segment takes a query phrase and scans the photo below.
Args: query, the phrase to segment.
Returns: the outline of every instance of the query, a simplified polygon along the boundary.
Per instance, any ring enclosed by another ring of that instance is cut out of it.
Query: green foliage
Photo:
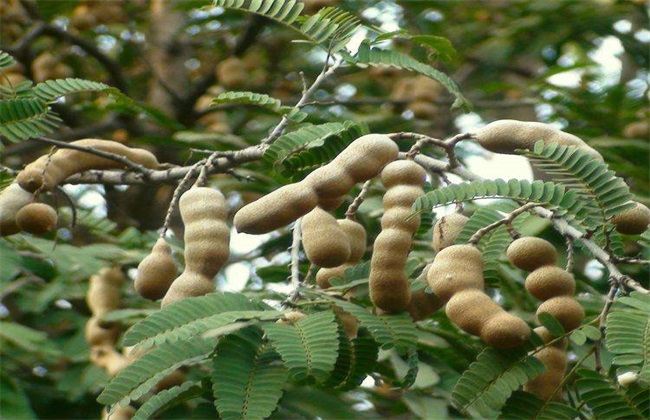
[[[324,384],[325,387],[330,387],[342,391],[346,391],[354,389],[360,385],[367,375],[375,367],[378,354],[378,348],[377,344],[370,336],[361,334],[351,340],[350,341],[341,330],[339,337],[339,344],[337,361],[330,377]]]
[[[625,367],[627,371],[631,370],[639,373],[640,379],[646,382],[650,382],[650,297],[639,292],[632,292],[630,296],[618,298],[606,320],[606,346],[615,356],[612,362],[616,365]]]
[[[605,378],[598,373],[590,370],[583,369],[578,372],[580,378],[576,382],[576,386],[578,390],[580,397],[586,404],[593,413],[596,418],[609,419],[642,419],[647,418],[648,412],[647,397],[638,395],[638,389],[632,388],[627,392],[614,386]],[[647,387],[643,392],[647,394]]]
[[[149,347],[154,344],[166,341],[166,334],[175,332],[183,327],[191,326],[221,314],[225,315],[224,319],[235,320],[240,316],[248,311],[252,314],[267,309],[265,305],[252,301],[241,294],[225,293],[214,293],[194,298],[186,299],[164,308],[160,311],[155,313],[132,328],[124,336],[123,345],[130,346],[140,343],[140,347]],[[231,312],[232,316],[226,315]]]
[[[469,109],[470,105],[466,98],[462,94],[453,80],[443,73],[405,54],[390,50],[384,50],[379,48],[373,47],[367,42],[363,42],[360,46],[357,55],[348,59],[355,65],[363,67],[368,66],[379,67],[377,66],[392,67],[413,71],[437,81],[456,97],[456,99],[452,107],[457,108]]]
[[[347,301],[333,298],[329,298],[334,304],[344,311],[349,313],[359,321],[361,327],[366,328],[370,333],[376,342],[384,349],[395,348],[402,353],[414,347],[417,339],[416,329],[410,317],[406,314],[388,315],[375,315],[364,308]]]
[[[242,10],[260,15],[272,19],[297,31],[304,37],[316,44],[324,44],[327,49],[335,52],[344,47],[347,42],[360,27],[358,18],[344,11],[332,7],[322,9],[315,15],[301,19],[301,14],[304,4],[296,0],[213,0],[213,6]]]
[[[0,100],[0,134],[4,136],[10,141],[15,142],[29,138],[51,133],[61,122],[60,118],[54,113],[51,110],[45,101],[34,98],[24,98],[20,98],[6,99]]]
[[[281,101],[264,94],[262,94],[251,92],[234,92],[230,91],[219,94],[211,103],[215,105],[230,103],[236,103],[260,106],[261,107],[282,115],[295,122],[299,122],[303,120],[307,117],[307,114],[294,107],[282,106]]]
[[[118,90],[102,83],[76,78],[49,80],[35,85],[30,94],[46,102],[53,102],[62,97],[70,94],[84,92],[105,92],[113,94],[121,94]]]
[[[571,190],[577,192],[580,200],[586,203],[575,215],[589,227],[597,227],[615,215],[634,206],[628,202],[632,198],[627,184],[612,171],[608,169],[607,165],[577,147],[569,146],[561,146],[556,143],[545,145],[543,141],[538,141],[532,151],[520,151],[521,154],[529,158],[534,166],[552,176],[555,182],[560,182]]]
[[[577,200],[577,194],[573,191],[566,191],[565,185],[549,182],[535,181],[531,183],[529,181],[512,179],[505,181],[501,179],[494,180],[480,180],[455,184],[434,190],[417,199],[413,206],[414,210],[418,212],[427,212],[434,208],[454,203],[485,198],[507,198],[515,200],[538,203],[541,205],[555,209],[557,214],[562,214],[566,219],[571,219],[573,215],[578,214],[584,205],[581,201]]]
[[[275,170],[285,176],[305,172],[318,167],[331,160],[354,140],[367,132],[367,126],[349,121],[341,123],[336,122],[317,125],[310,125],[302,127],[295,131],[283,135],[274,142],[265,152],[264,158],[275,166]]]
[[[333,312],[320,312],[301,319],[291,325],[277,324],[266,324],[263,328],[273,346],[283,359],[284,364],[288,367],[290,376],[296,381],[303,381],[309,379],[321,382],[327,379],[334,368],[337,357],[337,347],[331,344],[337,341],[338,331]]]
[[[474,409],[483,417],[493,416],[498,413],[512,393],[525,383],[544,371],[544,365],[534,357],[528,355],[526,350],[522,348],[510,349],[493,349],[489,348],[484,350],[463,374],[453,390],[452,401],[461,412],[467,413]]]
[[[501,411],[499,418],[504,420],[511,419],[545,419],[552,420],[559,419],[570,420],[578,417],[578,412],[572,407],[568,405],[556,402],[546,402],[534,395],[530,393],[522,391],[515,391],[507,401]]]
[[[287,373],[286,369],[282,364],[275,363],[277,356],[267,341],[263,340],[262,331],[255,327],[251,327],[229,336],[220,341],[216,349],[216,355],[213,359],[212,383],[215,400],[215,404],[221,418],[226,419],[262,419],[267,417],[274,411],[283,392]]]
[[[133,418],[135,420],[144,420],[152,418],[163,412],[173,406],[182,403],[183,401],[198,397],[203,393],[200,382],[193,381],[189,381],[182,384],[160,392],[150,398],[138,408]]]
[[[14,58],[9,54],[5,52],[0,50],[0,69],[5,69],[10,67],[16,64],[16,62]]]
[[[99,402],[106,405],[116,404],[125,405],[131,400],[135,400],[146,394],[161,380],[182,366],[187,366],[199,363],[206,359],[209,353],[213,351],[216,344],[215,340],[205,339],[199,337],[190,341],[174,343],[165,343],[152,349],[123,369],[113,378],[102,392],[98,398]]]

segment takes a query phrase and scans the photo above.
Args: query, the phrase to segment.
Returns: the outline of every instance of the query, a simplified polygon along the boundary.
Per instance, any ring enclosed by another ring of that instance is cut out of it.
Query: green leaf
[[[502,409],[499,419],[507,420],[512,419],[538,419],[561,420],[571,420],[578,417],[578,412],[572,407],[568,405],[556,402],[545,402],[533,394],[518,390],[513,393]]]
[[[376,316],[364,308],[344,300],[338,299],[331,297],[325,297],[338,307],[354,316],[359,322],[361,327],[366,328],[380,346],[385,349],[394,347],[398,352],[403,353],[414,347],[417,341],[417,330],[415,325],[409,315],[405,314],[387,315]]]
[[[629,296],[617,299],[606,319],[605,343],[609,351],[615,355],[613,363],[617,365],[624,365],[637,371],[643,381],[650,382],[650,296],[634,291]]]
[[[434,51],[438,59],[447,62],[453,61],[456,57],[457,53],[450,40],[444,37],[431,35],[416,35],[410,37],[411,40]]]
[[[105,405],[111,405],[117,403],[125,406],[129,401],[137,399],[149,392],[159,381],[180,367],[195,364],[205,360],[208,354],[212,352],[216,344],[215,340],[208,340],[196,336],[192,340],[175,343],[165,343],[152,349],[123,369],[112,379],[96,400]]]
[[[265,324],[263,328],[273,346],[281,356],[285,365],[289,368],[289,373],[293,380],[300,381],[311,379],[321,382],[327,379],[334,368],[337,357],[337,347],[338,327],[333,312],[326,311],[310,315],[299,320],[292,325],[276,324]]]
[[[342,123],[329,123],[318,125],[308,125],[280,137],[266,150],[264,157],[278,172],[285,176],[312,170],[331,160],[353,141],[368,132],[367,127],[350,121],[346,121]]]
[[[44,135],[53,132],[55,128],[59,126],[61,122],[60,118],[52,111],[45,101],[34,98],[17,98],[11,99],[0,100],[0,134],[6,137],[9,141],[16,142],[30,138]]]
[[[380,49],[376,47],[372,47],[366,42],[362,42],[356,55],[348,59],[351,63],[360,67],[371,66],[375,67],[380,66],[385,66],[414,71],[437,81],[456,97],[455,101],[452,108],[462,108],[469,111],[470,104],[462,94],[454,81],[443,73],[405,54],[394,51]]]
[[[233,312],[234,318],[225,316],[235,321],[242,311],[263,311],[269,308],[264,304],[252,301],[242,294],[226,293],[217,292],[194,298],[189,298],[165,307],[134,326],[126,332],[122,343],[126,346],[132,346],[146,340],[142,347],[146,347],[161,341],[160,337],[164,337],[168,333],[193,322],[202,321],[226,312]]]
[[[493,416],[500,410],[512,393],[518,388],[544,371],[544,365],[537,359],[528,355],[526,349],[521,348],[511,349],[498,349],[486,348],[463,374],[453,390],[452,397],[452,402],[461,412],[465,413],[471,409],[476,409],[481,416],[489,417]]]
[[[48,102],[52,102],[59,98],[70,94],[84,92],[105,92],[120,95],[122,95],[119,90],[103,83],[77,78],[69,78],[65,79],[59,79],[49,80],[39,83],[32,89],[30,93],[39,99]]]
[[[268,417],[275,409],[282,395],[287,373],[285,367],[274,362],[277,357],[268,342],[264,341],[261,330],[254,327],[243,330],[236,334],[226,337],[220,341],[216,349],[216,355],[213,359],[213,367],[212,380],[215,405],[222,419],[262,419]]]
[[[334,388],[341,391],[345,391],[354,389],[359,386],[366,377],[368,373],[372,371],[376,363],[378,355],[378,345],[369,335],[361,333],[352,340],[348,340],[342,330],[339,339],[339,345],[337,361],[330,377],[323,385],[327,388]]]
[[[212,102],[213,105],[217,105],[227,103],[238,103],[259,106],[284,116],[293,121],[298,122],[304,120],[308,115],[297,108],[292,107],[282,106],[281,101],[277,99],[273,98],[268,95],[245,91],[243,92],[234,92],[230,91],[219,94]]]
[[[0,372],[0,412],[5,419],[23,419],[28,420],[37,418],[31,407],[29,399],[23,388],[18,381],[4,372]]]
[[[643,419],[647,418],[646,414],[647,406],[642,405],[638,406],[635,404],[645,402],[645,398],[637,399],[631,399],[597,372],[582,369],[577,372],[580,377],[576,382],[576,386],[578,390],[580,397],[592,411],[594,414],[595,418],[606,419]],[[645,392],[648,392],[647,387]]]
[[[12,66],[16,64],[16,62],[14,58],[9,54],[5,52],[0,50],[0,69],[4,69]]]
[[[598,227],[615,215],[632,207],[629,188],[623,179],[616,176],[614,171],[608,170],[608,166],[576,146],[561,146],[556,143],[545,144],[542,139],[535,144],[533,151],[523,150],[517,150],[522,155],[528,157],[534,166],[552,176],[554,181],[567,185],[570,191],[575,191],[578,195],[578,200],[585,202],[580,211],[576,213],[578,219],[584,222],[587,226]]]
[[[552,335],[559,336],[563,335],[565,333],[563,325],[555,318],[548,313],[544,312],[537,315],[540,323],[547,328]]]
[[[153,396],[140,406],[134,415],[133,420],[144,420],[156,417],[161,413],[168,409],[185,401],[201,396],[203,392],[200,382],[190,381],[182,384],[162,391]]]

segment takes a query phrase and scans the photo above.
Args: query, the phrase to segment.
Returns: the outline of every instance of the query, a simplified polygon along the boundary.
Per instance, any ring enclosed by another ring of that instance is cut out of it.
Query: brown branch
[[[345,213],[346,218],[352,220],[356,220],[356,213],[359,207],[363,202],[370,188],[371,182],[372,184],[372,179],[365,182],[362,187],[361,190],[347,209]]]
[[[524,213],[530,210],[538,205],[537,203],[528,203],[511,212],[501,219],[485,227],[480,229],[472,236],[468,242],[469,244],[476,245],[480,240],[484,236],[491,231],[503,225],[510,225],[515,218]]]

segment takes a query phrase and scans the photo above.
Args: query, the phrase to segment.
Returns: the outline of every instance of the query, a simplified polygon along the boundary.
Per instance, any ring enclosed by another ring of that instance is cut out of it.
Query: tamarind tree
[[[650,342],[648,136],[648,15],[639,1],[478,2],[311,0],[114,1],[46,2],[9,0],[0,4],[0,316],[0,415],[4,418],[419,418],[649,418]],[[606,75],[601,57],[615,49],[620,69]]]

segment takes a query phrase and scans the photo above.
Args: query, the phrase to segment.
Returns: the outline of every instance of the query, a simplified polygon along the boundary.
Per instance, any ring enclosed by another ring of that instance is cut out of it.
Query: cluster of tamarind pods
[[[420,224],[419,218],[412,216],[411,206],[424,194],[423,186],[427,177],[425,170],[410,158],[398,160],[398,146],[388,135],[370,134],[356,139],[330,163],[315,170],[301,181],[284,186],[241,208],[234,216],[233,224],[239,232],[254,234],[268,233],[302,218],[302,242],[307,258],[320,269],[316,275],[316,284],[327,289],[334,277],[342,277],[346,269],[361,261],[366,251],[366,231],[352,216],[339,220],[329,213],[340,205],[355,185],[379,176],[385,188],[380,232],[375,241],[370,264],[369,287],[370,297],[378,312],[392,314],[406,311],[416,320],[423,320],[444,306],[449,319],[468,334],[474,335],[496,348],[515,348],[528,340],[532,331],[526,322],[504,310],[484,291],[482,254],[473,244],[454,244],[468,217],[456,213],[440,218],[433,229],[432,247],[437,253],[426,274],[432,294],[422,290],[412,293],[405,263],[412,245],[412,238]],[[181,195],[178,205],[184,226],[184,270],[179,277],[171,251],[163,236],[156,242],[150,254],[140,263],[134,285],[139,295],[152,300],[162,299],[163,306],[194,296],[200,296],[215,291],[213,278],[228,261],[230,234],[227,203],[223,194],[216,189],[195,185]],[[0,234],[4,236],[23,231],[40,235],[56,228],[56,210],[35,200],[41,192],[50,191],[71,175],[94,169],[125,169],[122,163],[78,150],[58,149],[26,166],[14,182],[0,194]],[[575,282],[572,275],[556,266],[557,252],[551,244],[540,238],[515,239],[506,252],[514,266],[530,272],[524,287],[535,297],[543,301],[536,314],[548,313],[558,320],[568,332],[580,326],[585,312],[573,297]],[[538,139],[578,147],[601,161],[600,154],[577,137],[540,123],[503,120],[486,125],[473,136],[486,149],[499,153],[513,153],[518,149],[531,149]],[[87,334],[89,344],[96,349],[94,361],[112,373],[124,364],[113,347],[117,334],[110,328],[103,328],[97,320],[119,300],[119,289],[103,274],[90,282],[89,303],[94,316],[88,321]],[[551,379],[538,378],[526,386],[535,393],[548,396],[554,388],[547,384],[555,382],[566,364],[566,345],[560,342],[542,350],[536,356],[550,367],[545,374]],[[73,143],[119,155],[147,168],[155,169],[159,166],[155,156],[146,150],[130,148],[116,142],[88,139]],[[622,234],[638,234],[646,230],[650,219],[650,210],[638,202],[635,207],[617,215],[611,221]],[[535,330],[547,342],[553,339],[542,326]]]

